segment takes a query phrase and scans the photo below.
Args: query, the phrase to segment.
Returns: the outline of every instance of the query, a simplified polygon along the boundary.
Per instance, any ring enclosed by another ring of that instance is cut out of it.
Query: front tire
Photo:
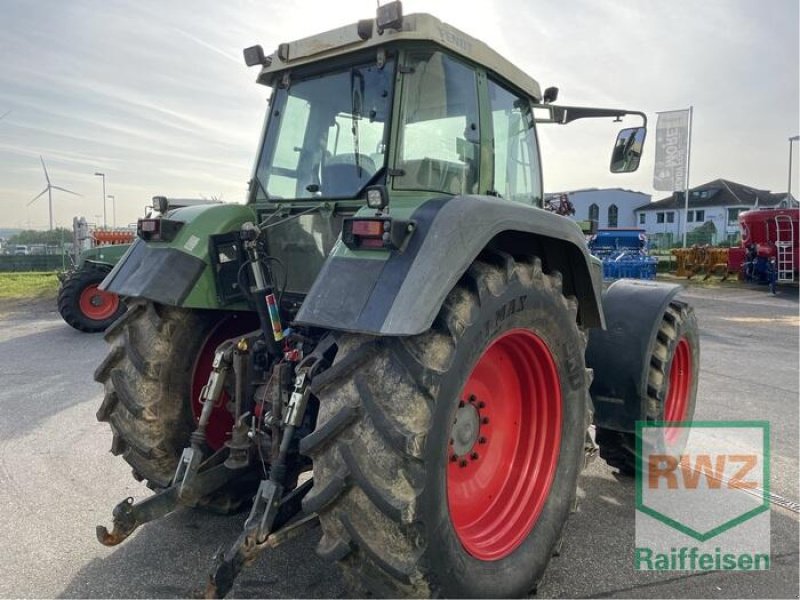
[[[576,324],[577,301],[563,297],[560,273],[543,274],[540,260],[491,251],[477,260],[449,295],[431,331],[409,338],[376,338],[354,335],[342,336],[335,364],[313,381],[314,390],[321,403],[317,429],[301,443],[301,450],[314,458],[314,488],[304,502],[305,511],[318,511],[324,534],[317,551],[323,556],[340,562],[349,585],[383,596],[517,597],[534,591],[553,553],[574,500],[586,429],[588,379],[584,364],[585,337]]]

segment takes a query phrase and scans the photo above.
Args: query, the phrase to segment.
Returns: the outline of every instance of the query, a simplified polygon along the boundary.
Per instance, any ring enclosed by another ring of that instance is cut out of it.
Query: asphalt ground
[[[92,372],[106,352],[102,336],[79,333],[63,323],[50,302],[37,304],[0,305],[0,588],[1,597],[190,597],[202,588],[213,553],[238,535],[245,516],[222,517],[185,509],[145,526],[117,548],[105,548],[95,540],[95,525],[110,524],[111,508],[125,496],[144,497],[150,492],[134,480],[123,461],[107,452],[112,438],[107,426],[94,420],[101,398],[101,387],[92,381]],[[683,293],[696,307],[701,329],[701,370],[696,419],[768,419],[772,429],[771,492],[798,502],[798,290],[783,290],[774,298],[762,288],[692,287]],[[634,522],[634,481],[619,477],[599,458],[580,476],[580,509],[568,521],[561,555],[553,559],[539,587],[538,597],[798,598],[798,514],[776,504],[771,507],[772,570],[758,573],[684,572],[642,573],[633,570]],[[233,591],[233,597],[342,597],[345,593],[337,568],[316,557],[314,548],[319,536],[318,529],[263,555],[241,575]]]

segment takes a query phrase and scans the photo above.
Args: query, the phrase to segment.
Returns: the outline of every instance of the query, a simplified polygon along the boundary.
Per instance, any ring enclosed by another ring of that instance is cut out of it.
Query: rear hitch
[[[171,487],[164,491],[149,497],[135,505],[132,497],[128,497],[117,505],[112,511],[113,521],[113,528],[110,533],[104,525],[96,526],[96,533],[98,541],[105,546],[114,546],[122,542],[140,525],[168,514],[176,508],[178,495],[177,488]]]
[[[205,598],[224,598],[231,589],[236,578],[243,568],[253,562],[258,555],[264,550],[275,547],[317,526],[319,522],[316,514],[306,515],[287,525],[291,518],[300,512],[302,499],[310,490],[313,484],[311,480],[306,481],[281,499],[279,493],[282,486],[269,480],[263,480],[255,497],[253,506],[241,534],[227,551],[223,552],[221,548],[212,559],[213,565],[205,591]]]
[[[311,379],[328,365],[324,355],[334,342],[332,337],[325,337],[317,346],[313,352],[305,357],[297,367],[295,372],[294,389],[280,418],[283,428],[282,436],[273,448],[269,479],[262,480],[255,496],[250,514],[239,537],[225,553],[219,552],[214,556],[214,564],[206,588],[206,598],[224,598],[232,587],[235,579],[244,567],[253,561],[264,549],[275,547],[319,523],[316,515],[308,515],[284,527],[293,516],[301,512],[303,498],[311,489],[314,480],[309,479],[284,496],[287,474],[286,461],[290,444],[298,427],[302,424],[311,392],[310,385]],[[272,441],[279,439],[276,434]]]
[[[111,532],[104,526],[97,526],[96,533],[99,542],[107,546],[115,546],[123,541],[140,526],[146,523],[163,517],[172,512],[179,506],[195,507],[203,498],[241,476],[242,472],[229,469],[222,464],[217,464],[198,472],[191,478],[177,480],[169,487],[135,504],[130,496],[118,504],[113,510],[113,527]],[[215,454],[208,462],[216,458]]]

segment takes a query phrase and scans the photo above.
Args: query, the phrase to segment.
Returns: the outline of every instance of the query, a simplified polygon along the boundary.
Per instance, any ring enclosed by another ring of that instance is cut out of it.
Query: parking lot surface
[[[223,517],[182,509],[160,521],[145,526],[119,547],[106,549],[95,540],[95,525],[110,524],[112,507],[126,496],[143,497],[150,492],[132,479],[124,462],[108,452],[112,436],[106,425],[94,420],[103,393],[91,374],[106,352],[102,336],[78,333],[62,322],[51,303],[0,306],[0,545],[4,550],[0,565],[0,597],[192,597],[203,587],[211,556],[220,546],[231,542],[239,532],[245,516]],[[769,419],[772,433],[771,491],[779,497],[798,502],[798,291],[789,289],[772,298],[761,288],[691,286],[682,294],[695,306],[701,329],[701,369],[696,418],[706,420]],[[598,458],[580,478],[580,507],[568,523],[561,555],[553,559],[538,590],[538,597],[753,597],[798,598],[798,513],[775,502],[771,510],[772,570],[758,573],[682,572],[644,573],[633,570],[634,522],[634,480],[618,476]],[[242,573],[231,595],[237,597],[342,597],[345,591],[336,567],[317,558],[313,550],[320,533],[315,531],[263,556]]]

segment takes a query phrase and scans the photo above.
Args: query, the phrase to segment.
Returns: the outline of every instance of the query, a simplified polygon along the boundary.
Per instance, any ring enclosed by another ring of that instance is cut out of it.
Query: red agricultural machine
[[[729,272],[740,272],[743,278],[767,283],[770,279],[771,268],[774,272],[773,277],[778,282],[796,282],[800,260],[800,208],[764,208],[747,211],[739,215],[739,223],[742,235],[741,247],[730,249],[728,256]]]

